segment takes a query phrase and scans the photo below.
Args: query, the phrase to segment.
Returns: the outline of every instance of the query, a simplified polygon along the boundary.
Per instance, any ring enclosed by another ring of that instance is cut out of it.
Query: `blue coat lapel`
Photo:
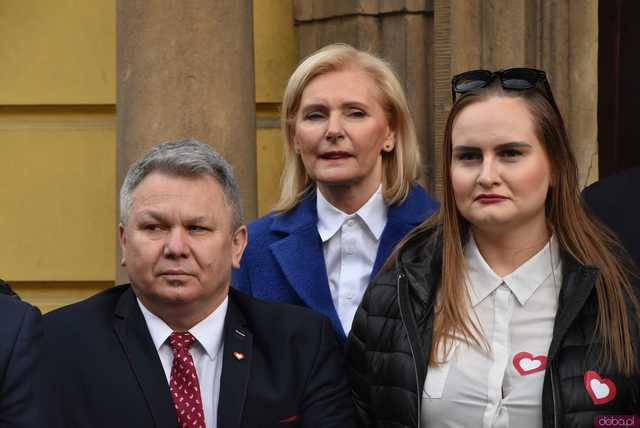
[[[405,200],[401,205],[393,205],[388,208],[388,216],[387,223],[380,238],[380,242],[376,258],[372,272],[371,280],[373,280],[397,243],[411,230],[432,214],[437,207],[437,203],[428,198],[428,197],[422,188],[414,184],[411,189],[409,194]]]
[[[272,244],[270,248],[285,277],[302,301],[309,307],[322,313],[330,319],[334,328],[344,341],[346,337],[339,319],[328,286],[328,281],[321,240],[317,230],[316,194],[313,192],[290,212],[277,216],[271,226],[271,232],[289,235]],[[424,190],[419,185],[413,185],[407,198],[402,204],[389,207],[387,224],[381,236],[380,243],[371,275],[372,281],[400,239],[432,213],[437,208],[437,204],[427,196]]]
[[[371,276],[371,280],[373,280],[386,260],[390,255],[395,245],[399,242],[399,238],[407,234],[415,225],[407,223],[398,218],[393,218],[389,215],[387,223],[381,236],[379,245]]]
[[[317,230],[317,220],[316,201],[315,192],[300,203],[293,211],[277,217],[271,227],[272,231],[290,235],[272,244],[270,248],[288,282],[305,304],[309,307],[322,313],[330,319],[336,331],[344,338],[346,337],[335,309],[328,285],[328,280],[322,246],[322,242]]]

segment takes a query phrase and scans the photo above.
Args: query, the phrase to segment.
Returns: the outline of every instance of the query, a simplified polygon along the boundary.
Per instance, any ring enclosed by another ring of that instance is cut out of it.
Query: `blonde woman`
[[[605,426],[611,414],[619,418],[613,425],[622,425],[638,415],[640,404],[638,336],[638,286],[628,272],[629,260],[611,234],[585,211],[580,200],[577,169],[562,121],[543,70],[517,68],[496,72],[473,70],[453,78],[454,103],[446,124],[443,153],[444,189],[443,204],[437,215],[414,230],[399,246],[383,271],[369,288],[356,315],[346,351],[352,377],[354,398],[361,426],[382,427],[582,427]]]
[[[285,162],[280,199],[274,211],[249,225],[249,243],[233,279],[234,286],[256,297],[306,306],[321,312],[330,319],[337,333],[344,340],[350,329],[353,317],[365,290],[394,247],[405,234],[431,214],[436,205],[416,182],[420,175],[420,157],[413,124],[401,85],[388,64],[377,57],[344,44],[334,44],[321,49],[304,60],[292,74],[284,94],[281,120],[285,141]]]

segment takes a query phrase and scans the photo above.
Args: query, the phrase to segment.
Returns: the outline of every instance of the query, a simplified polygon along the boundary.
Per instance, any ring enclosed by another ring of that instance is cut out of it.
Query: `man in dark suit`
[[[238,267],[247,239],[246,227],[242,225],[239,192],[229,165],[209,147],[192,139],[157,145],[130,169],[120,192],[120,237],[124,266],[132,283],[107,290],[82,302],[54,311],[45,317],[45,345],[52,397],[58,409],[56,423],[63,427],[119,428],[236,427],[347,427],[352,425],[352,403],[342,364],[342,350],[328,320],[308,309],[263,302],[229,289],[232,267]]]
[[[635,167],[599,181],[584,189],[582,196],[587,205],[598,218],[616,234],[636,265],[640,266],[640,226],[639,222],[640,202],[637,196],[640,185],[640,167]]]
[[[39,368],[42,334],[41,316],[38,309],[20,300],[6,283],[0,280],[0,427],[7,428],[40,428],[46,426],[46,418],[44,414],[43,402],[39,394],[44,386],[41,380]]]

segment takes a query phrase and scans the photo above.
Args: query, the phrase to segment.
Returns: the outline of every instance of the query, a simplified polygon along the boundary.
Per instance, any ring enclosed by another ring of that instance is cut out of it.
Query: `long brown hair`
[[[407,242],[436,228],[442,228],[442,269],[434,320],[433,351],[441,349],[447,357],[455,336],[462,337],[468,342],[481,346],[485,341],[478,327],[469,316],[464,284],[467,272],[463,247],[468,237],[469,224],[456,208],[450,173],[452,154],[452,130],[455,119],[466,106],[495,97],[517,97],[525,102],[531,115],[536,135],[545,150],[551,166],[552,176],[551,187],[547,196],[546,219],[549,230],[557,237],[560,248],[580,263],[597,267],[602,272],[596,283],[597,309],[597,325],[595,334],[603,341],[602,360],[608,366],[613,366],[628,376],[637,369],[630,331],[631,321],[627,305],[632,304],[636,318],[640,317],[640,306],[628,278],[634,276],[632,263],[613,234],[584,208],[580,195],[577,164],[570,148],[568,137],[561,115],[549,102],[542,91],[537,88],[524,91],[506,90],[495,83],[486,88],[465,94],[454,103],[446,122],[442,160],[443,182],[443,202],[438,212],[415,229],[399,244],[392,258],[397,258]],[[429,365],[437,365],[439,352],[431,352]]]

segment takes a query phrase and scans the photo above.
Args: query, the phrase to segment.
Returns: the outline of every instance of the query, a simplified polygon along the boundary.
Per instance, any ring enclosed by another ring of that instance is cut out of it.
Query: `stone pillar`
[[[433,62],[433,12],[432,1],[424,0],[295,0],[294,7],[300,60],[318,49],[330,43],[344,42],[379,55],[389,61],[397,72],[407,94],[410,107],[415,121],[417,134],[422,150],[427,189],[434,190],[435,180],[433,165],[434,134],[433,125]]]
[[[117,183],[118,189],[130,164],[153,145],[163,141],[193,137],[209,144],[222,154],[233,165],[244,199],[245,216],[250,219],[256,216],[256,139],[252,15],[252,0],[184,0],[180,1],[140,0],[117,0]]]
[[[452,76],[462,71],[475,68],[494,69],[525,66],[544,69],[548,73],[555,98],[563,115],[580,170],[580,183],[585,185],[597,178],[597,0],[434,0],[435,30],[435,113],[436,141],[441,143],[446,117],[451,105],[450,81]],[[441,155],[440,143],[436,143],[435,153],[438,160]]]

